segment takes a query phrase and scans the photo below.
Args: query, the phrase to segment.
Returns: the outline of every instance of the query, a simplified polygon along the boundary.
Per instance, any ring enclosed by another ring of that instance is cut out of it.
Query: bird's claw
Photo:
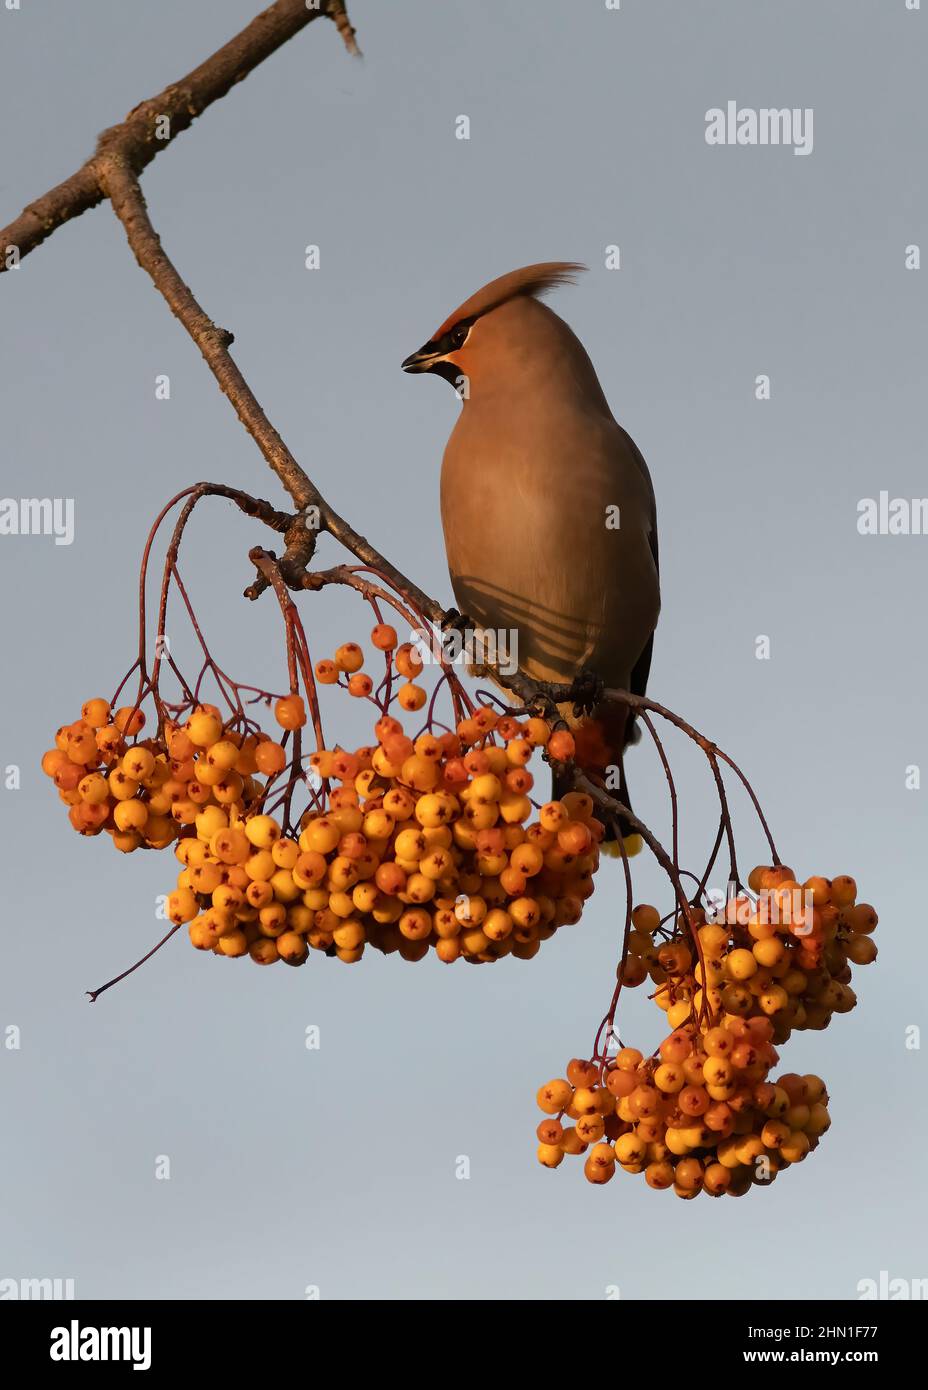
[[[605,687],[602,678],[592,671],[585,668],[575,677],[570,690],[570,698],[573,702],[575,716],[580,716],[591,713],[600,700]]]
[[[455,608],[449,608],[446,612],[441,625],[442,632],[456,631],[463,636],[468,630],[475,631],[477,626],[469,616],[460,612]]]

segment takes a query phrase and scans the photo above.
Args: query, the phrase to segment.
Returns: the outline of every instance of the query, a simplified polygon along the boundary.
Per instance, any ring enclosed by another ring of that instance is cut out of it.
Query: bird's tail
[[[572,728],[576,746],[574,761],[590,779],[614,794],[625,807],[631,809],[624,767],[624,752],[629,744],[636,741],[637,730],[627,706],[613,703],[598,705],[591,714],[580,719]],[[624,842],[626,855],[633,855],[641,850],[641,840],[625,815],[619,815],[614,822],[607,823],[602,848],[605,853],[617,857],[621,855],[620,837]],[[570,774],[554,771],[552,782],[552,797],[559,800],[570,788]]]

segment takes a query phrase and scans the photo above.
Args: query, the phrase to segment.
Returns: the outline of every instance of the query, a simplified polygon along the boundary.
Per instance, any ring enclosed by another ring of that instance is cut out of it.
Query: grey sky
[[[588,1047],[610,996],[621,911],[620,870],[607,864],[584,920],[534,958],[477,971],[369,957],[353,968],[314,957],[303,971],[260,971],[195,954],[182,938],[91,1009],[82,994],[137,958],[160,933],[153,901],[173,885],[173,861],[79,841],[36,763],[58,725],[112,686],[133,659],[135,572],[148,523],[169,495],[205,476],[278,499],[275,483],[194,349],[136,265],[107,206],[64,228],[0,283],[0,494],[74,497],[75,541],[0,536],[3,669],[0,763],[22,767],[22,789],[0,791],[3,892],[0,1059],[4,1120],[0,1277],[73,1276],[80,1296],[300,1298],[309,1284],[328,1297],[604,1297],[682,1297],[759,1295],[853,1297],[860,1278],[924,1276],[925,1063],[903,1031],[924,1021],[925,927],[917,893],[926,827],[923,792],[905,789],[906,767],[926,764],[924,610],[928,536],[859,536],[860,499],[925,494],[925,274],[904,269],[905,246],[926,243],[924,71],[928,14],[897,0],[782,0],[777,5],[597,0],[380,5],[354,0],[363,63],[349,61],[331,25],[314,23],[184,134],[143,176],[152,215],[168,250],[210,314],[236,334],[235,355],[278,429],[333,504],[424,587],[450,602],[437,517],[439,458],[458,406],[444,382],[405,376],[398,367],[458,302],[491,277],[538,259],[583,259],[591,273],[550,301],[587,345],[615,413],[646,455],[658,495],[664,604],[649,689],[737,757],[760,792],[784,857],[801,875],[851,872],[881,915],[878,962],[857,974],[858,1010],[785,1047],[782,1068],[821,1073],[832,1092],[833,1127],[811,1159],[745,1200],[683,1204],[622,1173],[602,1192],[586,1184],[577,1160],[551,1174],[534,1161],[535,1089]],[[0,222],[74,169],[100,130],[205,57],[254,14],[256,1],[23,0],[19,12],[0,7]],[[248,550],[264,533],[217,501],[196,521],[183,571],[217,651],[243,680],[282,681],[279,622],[270,602],[243,604]],[[814,149],[707,146],[705,112],[732,99],[742,106],[814,109]],[[685,859],[701,866],[717,823],[710,777],[678,744]],[[364,608],[331,594],[302,602],[315,658],[369,629]],[[661,831],[669,828],[660,767],[640,748],[628,767],[637,809]],[[654,1008],[633,997],[622,1034],[648,1047],[660,1039]],[[763,853],[746,800],[734,792],[745,868]],[[636,896],[668,896],[653,865],[636,861]],[[154,400],[157,374],[171,375],[171,401]],[[321,246],[321,269],[303,269],[307,244]],[[323,1030],[319,1053],[302,1045],[309,1024]],[[608,245],[621,246],[622,270],[604,269]],[[1,1046],[8,1025],[21,1028],[21,1050]],[[757,375],[770,375],[771,400],[755,400]],[[171,1156],[171,1181],[153,1177],[160,1154]],[[771,660],[754,658],[758,635],[770,637]],[[459,1154],[471,1158],[471,1180],[454,1177]],[[471,119],[469,142],[453,135],[459,114]],[[356,710],[338,728],[362,737]]]

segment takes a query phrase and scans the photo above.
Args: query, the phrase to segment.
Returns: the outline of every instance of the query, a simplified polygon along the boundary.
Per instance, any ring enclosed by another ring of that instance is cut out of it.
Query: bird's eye
[[[449,331],[448,337],[451,351],[461,347],[466,340],[470,330],[471,324],[465,321],[457,325]]]

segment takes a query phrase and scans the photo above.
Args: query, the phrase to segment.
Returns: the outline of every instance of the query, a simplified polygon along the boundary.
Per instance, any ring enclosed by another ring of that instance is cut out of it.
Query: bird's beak
[[[436,363],[442,360],[445,355],[436,349],[433,343],[428,343],[405,359],[402,364],[402,370],[412,373],[420,373],[429,371]]]

